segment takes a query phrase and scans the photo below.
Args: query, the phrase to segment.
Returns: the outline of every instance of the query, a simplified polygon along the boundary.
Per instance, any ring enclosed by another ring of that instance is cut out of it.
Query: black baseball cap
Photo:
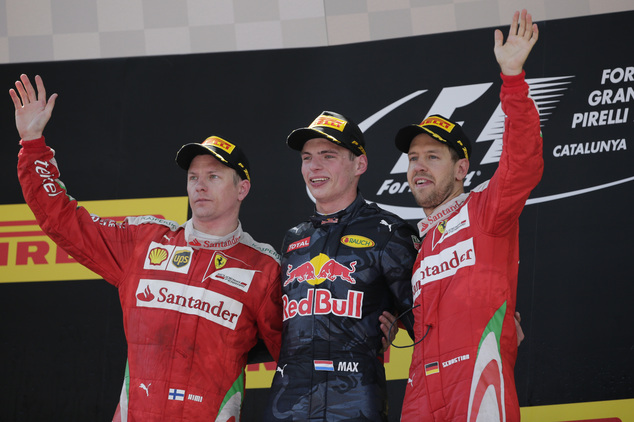
[[[418,134],[424,133],[429,135],[435,139],[446,144],[451,148],[457,151],[459,157],[469,159],[471,155],[471,145],[470,141],[459,124],[440,115],[436,114],[425,118],[419,125],[410,125],[400,129],[395,138],[395,144],[397,148],[404,153],[408,153],[411,142]]]
[[[183,169],[188,170],[191,163],[195,156],[202,154],[208,154],[213,156],[223,164],[235,170],[243,180],[250,180],[250,169],[248,161],[243,151],[236,145],[229,142],[224,139],[217,136],[210,136],[201,143],[190,143],[182,146],[178,152],[176,158],[177,164]]]
[[[324,138],[351,151],[357,156],[366,154],[363,134],[359,127],[351,120],[340,114],[330,111],[323,111],[308,127],[296,129],[287,137],[287,144],[290,148],[301,151],[304,145],[308,140],[318,138]]]

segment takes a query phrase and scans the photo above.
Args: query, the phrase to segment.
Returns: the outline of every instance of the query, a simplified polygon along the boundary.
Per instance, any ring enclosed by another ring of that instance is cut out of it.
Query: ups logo
[[[191,257],[191,251],[187,250],[181,250],[183,251],[179,251],[174,254],[172,259],[172,263],[175,267],[180,268],[187,265],[190,261]]]

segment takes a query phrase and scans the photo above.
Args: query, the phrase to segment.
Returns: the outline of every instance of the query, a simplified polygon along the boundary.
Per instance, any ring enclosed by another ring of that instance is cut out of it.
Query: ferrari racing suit
[[[409,282],[418,242],[414,229],[398,217],[379,208],[375,204],[369,205],[359,193],[354,202],[344,210],[332,215],[315,216],[288,231],[283,242],[282,256],[283,330],[281,352],[264,421],[387,421],[386,381],[381,351],[382,346],[379,316],[384,310],[402,313],[411,308],[411,290]],[[412,327],[411,311],[404,319],[405,327]]]
[[[502,75],[501,104],[506,117],[502,152],[498,169],[488,182],[438,208],[419,223],[423,243],[415,264],[412,280],[416,340],[424,339],[414,349],[402,412],[402,421],[519,421],[520,415],[514,379],[514,367],[517,351],[517,336],[514,322],[519,254],[519,216],[531,191],[540,181],[543,170],[542,145],[539,115],[532,100],[528,96],[528,87],[523,74],[515,76]]]
[[[113,420],[172,421],[239,421],[244,389],[244,369],[249,351],[261,337],[274,359],[278,358],[281,337],[282,315],[279,281],[279,257],[269,245],[256,242],[239,225],[235,231],[223,237],[210,236],[194,230],[191,220],[183,225],[149,216],[127,218],[120,223],[90,214],[67,194],[60,181],[53,150],[41,139],[21,141],[18,169],[24,196],[44,232],[78,261],[117,287],[123,312],[123,321],[128,347],[128,358],[120,402]]]

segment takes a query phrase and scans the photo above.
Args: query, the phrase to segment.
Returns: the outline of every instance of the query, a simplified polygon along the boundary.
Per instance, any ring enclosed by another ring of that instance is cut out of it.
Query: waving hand
[[[44,129],[51,116],[54,107],[57,94],[53,94],[47,101],[45,88],[41,77],[36,74],[35,79],[37,91],[33,87],[28,77],[23,73],[15,84],[17,91],[10,88],[9,93],[14,103],[15,111],[16,126],[20,137],[24,140],[36,139],[41,137]]]
[[[522,71],[524,63],[538,38],[538,26],[532,22],[532,17],[525,9],[521,13],[515,11],[506,42],[504,44],[502,31],[495,29],[495,43],[494,52],[503,74],[510,76],[520,74]]]

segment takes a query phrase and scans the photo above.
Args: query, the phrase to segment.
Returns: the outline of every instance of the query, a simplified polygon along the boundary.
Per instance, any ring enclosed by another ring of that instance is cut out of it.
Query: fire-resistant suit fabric
[[[128,360],[120,402],[113,420],[174,421],[238,421],[244,393],[244,369],[249,351],[261,337],[274,359],[278,357],[281,339],[282,315],[279,279],[279,255],[268,245],[256,242],[240,226],[227,236],[217,237],[197,232],[189,221],[183,225],[153,217],[129,217],[120,223],[92,215],[67,194],[61,182],[53,151],[40,139],[21,142],[18,171],[25,198],[43,231],[75,259],[117,287],[123,312],[123,321],[128,347]]]
[[[501,104],[506,117],[502,152],[498,168],[491,179],[475,189],[444,218],[425,235],[414,269],[412,287],[415,304],[416,340],[424,338],[414,349],[401,417],[401,421],[468,421],[485,420],[520,421],[520,414],[514,379],[514,368],[517,352],[517,335],[514,321],[519,257],[519,217],[531,191],[540,181],[543,170],[542,144],[539,116],[533,101],[528,96],[529,88],[523,74],[515,76],[502,75]],[[425,219],[418,225],[422,231]]]
[[[288,231],[283,241],[282,258],[282,284],[284,319],[281,352],[264,421],[387,421],[386,382],[383,361],[379,316],[384,310],[402,313],[411,308],[411,290],[409,282],[419,240],[414,229],[398,217],[366,202],[360,194],[346,210],[332,215],[316,216]],[[405,327],[413,328],[412,312],[403,317]]]

